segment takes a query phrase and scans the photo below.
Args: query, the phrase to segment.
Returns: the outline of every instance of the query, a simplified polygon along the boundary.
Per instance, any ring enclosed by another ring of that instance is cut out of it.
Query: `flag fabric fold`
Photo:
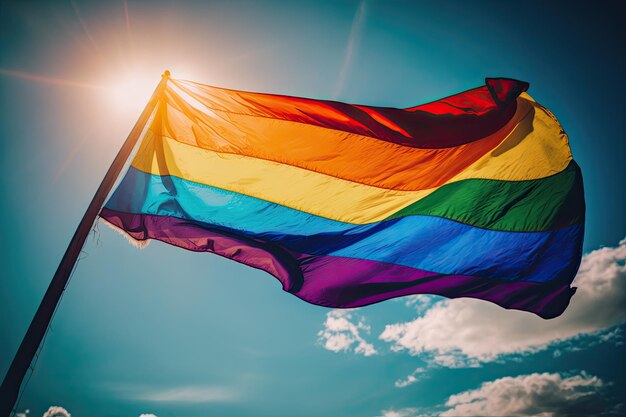
[[[584,201],[580,169],[572,159],[566,134],[554,116],[525,93],[529,84],[511,79],[487,79],[486,85],[427,104],[405,109],[375,107],[225,89],[171,79],[127,172],[99,215],[137,240],[156,239],[194,251],[211,252],[269,272],[281,282],[283,289],[310,303],[337,308],[357,307],[404,295],[421,293],[484,299],[508,308],[529,311],[547,319],[562,314],[575,290],[570,286],[580,263],[584,220]]]

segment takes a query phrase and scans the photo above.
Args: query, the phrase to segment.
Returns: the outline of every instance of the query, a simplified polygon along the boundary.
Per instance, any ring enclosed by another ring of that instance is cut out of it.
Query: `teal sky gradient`
[[[122,107],[109,99],[105,88],[86,88],[75,83],[101,86],[135,72],[155,87],[163,70],[170,69],[174,77],[230,88],[393,107],[409,107],[482,85],[485,77],[510,77],[530,82],[529,94],[557,116],[569,136],[573,153],[583,172],[587,205],[585,252],[616,244],[626,236],[626,129],[623,106],[625,65],[623,15],[616,2],[601,6],[584,3],[505,2],[263,1],[128,1],[126,18],[124,1],[2,2],[0,14],[0,375],[5,373],[74,230],[103,175],[142,109],[134,104],[148,101],[151,87]],[[62,405],[77,417],[139,416],[142,412],[165,416],[379,416],[383,410],[410,408],[439,409],[449,396],[501,377],[546,372],[568,374],[584,371],[609,383],[603,394],[612,405],[626,389],[626,352],[623,343],[602,342],[590,335],[569,342],[572,349],[554,348],[472,368],[432,368],[425,379],[400,390],[393,384],[418,367],[429,367],[428,357],[392,351],[389,344],[377,339],[387,324],[411,320],[417,315],[401,301],[389,301],[357,310],[372,328],[367,340],[380,352],[372,357],[325,350],[317,338],[329,309],[308,304],[282,291],[278,282],[270,275],[212,255],[192,253],[156,242],[139,251],[116,233],[99,222],[86,244],[18,408],[39,417],[50,405]],[[32,78],[32,74],[66,81],[55,84]]]

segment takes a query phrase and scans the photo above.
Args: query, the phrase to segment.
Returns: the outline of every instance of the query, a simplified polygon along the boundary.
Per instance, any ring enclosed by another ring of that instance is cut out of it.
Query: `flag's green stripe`
[[[477,179],[465,180],[445,185],[426,197],[392,215],[388,219],[397,218],[415,214],[443,217],[471,225],[495,230],[518,231],[540,231],[552,229],[582,222],[584,211],[584,203],[582,189],[582,180],[579,167],[573,160],[565,170],[552,176],[537,180],[519,181],[504,181]]]

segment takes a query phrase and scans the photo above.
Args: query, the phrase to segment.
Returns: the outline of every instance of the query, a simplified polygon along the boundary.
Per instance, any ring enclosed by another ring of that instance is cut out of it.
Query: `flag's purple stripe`
[[[336,256],[311,255],[294,252],[272,243],[239,235],[194,222],[173,217],[122,213],[104,209],[101,216],[113,224],[123,229],[136,239],[157,239],[189,250],[211,252],[266,271],[280,280],[285,290],[310,303],[337,308],[357,307],[404,295],[424,293],[442,295],[450,298],[469,297],[491,301],[503,307],[533,312],[544,318],[555,317],[562,313],[574,291],[567,282],[515,282],[460,275],[443,275],[414,268],[381,262]]]

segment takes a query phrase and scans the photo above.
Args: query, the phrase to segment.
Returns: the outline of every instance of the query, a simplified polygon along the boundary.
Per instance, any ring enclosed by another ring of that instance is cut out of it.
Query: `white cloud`
[[[594,376],[590,376],[584,373],[564,378],[560,374],[541,373],[513,377],[506,377],[484,383],[477,389],[464,392],[450,396],[445,405],[449,408],[441,413],[441,417],[452,416],[501,416],[505,415],[516,416],[531,416],[552,417],[574,415],[599,415],[608,410],[607,403],[600,393],[604,385],[602,380]]]
[[[378,417],[417,417],[415,413],[417,412],[417,408],[404,408],[402,409],[395,410],[391,409],[387,410],[383,410],[381,416]]]
[[[436,296],[420,294],[410,295],[402,298],[402,299],[407,307],[414,308],[418,313],[422,313],[428,309],[436,300]]]
[[[545,320],[528,313],[512,310],[506,310],[488,302],[471,299],[460,299],[437,302],[421,316],[413,321],[388,325],[380,336],[382,340],[392,343],[391,349],[395,351],[407,350],[411,355],[425,355],[442,366],[454,367],[477,366],[480,362],[493,361],[507,354],[524,354],[544,349],[551,344],[583,335],[596,334],[626,321],[626,238],[616,248],[603,248],[585,255],[574,284],[578,289],[565,313],[560,317],[550,320]],[[619,339],[619,332],[615,330],[606,334],[597,334],[596,343],[605,339]]]
[[[158,417],[154,414],[150,413],[148,414],[142,414],[138,417]]]
[[[352,322],[357,319],[353,313],[355,310],[333,310],[327,313],[326,321],[324,323],[324,329],[318,332],[319,342],[328,350],[335,352],[355,350],[353,352],[367,356],[371,356],[378,353],[372,344],[366,342],[361,335],[361,332],[370,334],[370,327],[365,322],[363,318],[359,318],[357,323]]]
[[[188,403],[204,403],[225,402],[233,400],[237,396],[235,392],[227,388],[211,386],[187,386],[185,387],[179,387],[168,389],[151,391],[145,392],[135,397],[136,399],[141,400],[157,402]],[[150,417],[150,414],[145,415]]]
[[[405,378],[396,380],[394,384],[397,388],[403,388],[415,383],[421,380],[426,378],[426,369],[422,367],[418,367],[410,374]]]
[[[59,406],[51,406],[43,415],[43,417],[71,417],[70,413],[64,408]]]

